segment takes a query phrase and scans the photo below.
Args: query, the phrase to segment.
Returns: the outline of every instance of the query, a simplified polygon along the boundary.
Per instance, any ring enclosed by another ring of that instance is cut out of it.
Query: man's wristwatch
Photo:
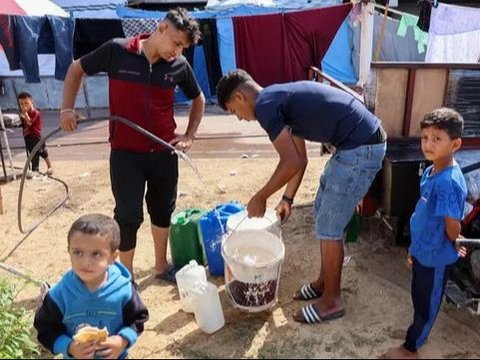
[[[282,200],[286,202],[291,206],[293,205],[293,198],[291,198],[285,195],[282,195]]]

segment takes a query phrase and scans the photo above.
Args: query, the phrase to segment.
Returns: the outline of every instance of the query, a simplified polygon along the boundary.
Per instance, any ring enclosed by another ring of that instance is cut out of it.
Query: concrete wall
[[[41,77],[41,83],[26,83],[23,77],[1,78],[4,85],[4,94],[0,93],[0,105],[3,111],[17,111],[18,109],[16,98],[19,93],[25,91],[31,94],[34,98],[36,103],[36,107],[41,110],[54,110],[59,109],[61,105],[64,83],[57,80],[53,77]],[[94,108],[101,108],[108,107],[108,79],[106,75],[97,75],[99,76],[86,77],[77,97],[76,108],[83,108],[87,107]]]

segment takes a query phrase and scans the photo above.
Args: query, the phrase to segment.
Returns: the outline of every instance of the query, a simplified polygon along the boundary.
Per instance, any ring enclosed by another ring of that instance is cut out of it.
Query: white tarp
[[[112,18],[118,18],[116,11],[117,6],[125,6],[128,2],[125,0],[51,0],[55,3],[69,13],[73,14],[73,17],[80,18],[101,18],[105,19]]]
[[[339,4],[341,4],[343,0],[208,0],[206,7],[208,9],[221,9],[243,5],[247,5],[265,7],[273,8],[298,9],[317,7]]]
[[[15,0],[18,6],[19,6],[25,11],[27,16],[36,16],[51,15],[65,17],[70,16],[62,8],[52,2],[48,0]],[[0,0],[0,4],[4,0]]]

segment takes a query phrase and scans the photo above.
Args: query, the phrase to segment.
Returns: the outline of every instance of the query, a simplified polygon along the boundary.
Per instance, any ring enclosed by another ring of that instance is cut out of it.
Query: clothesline
[[[403,12],[400,11],[396,10],[395,10],[389,7],[388,9],[386,6],[379,4],[377,4],[375,3],[374,5],[376,9],[386,10],[395,14],[402,16],[407,13]]]

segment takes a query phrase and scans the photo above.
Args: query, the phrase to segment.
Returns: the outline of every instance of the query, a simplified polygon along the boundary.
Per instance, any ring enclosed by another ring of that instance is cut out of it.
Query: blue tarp
[[[348,19],[346,19],[338,31],[322,61],[321,66],[322,70],[329,75],[342,82],[348,84],[355,84],[358,80],[358,75],[352,63],[353,37],[353,31]]]

